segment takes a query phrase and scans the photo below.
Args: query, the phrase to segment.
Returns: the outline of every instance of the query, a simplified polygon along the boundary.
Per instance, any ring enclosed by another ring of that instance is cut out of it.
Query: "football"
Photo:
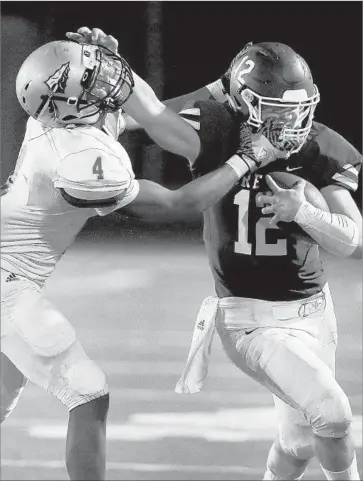
[[[304,191],[307,201],[319,209],[330,212],[328,204],[319,190],[311,183],[305,179],[306,185]],[[278,222],[277,226],[285,232],[309,243],[316,244],[316,241],[309,236],[299,225],[294,222]],[[293,174],[286,172],[273,172],[269,174],[280,187],[285,188],[292,188],[295,184],[301,178]]]

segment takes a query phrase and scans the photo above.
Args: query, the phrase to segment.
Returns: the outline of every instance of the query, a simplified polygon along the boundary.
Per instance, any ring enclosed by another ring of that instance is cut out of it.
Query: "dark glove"
[[[272,144],[266,136],[259,131],[256,133],[252,133],[252,129],[245,121],[240,127],[239,145],[237,149],[236,153],[247,165],[251,173],[277,159],[284,156],[282,152]]]

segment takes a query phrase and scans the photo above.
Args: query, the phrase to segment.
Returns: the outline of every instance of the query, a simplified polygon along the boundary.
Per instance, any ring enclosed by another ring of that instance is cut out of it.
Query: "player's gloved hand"
[[[289,151],[290,152],[299,146],[299,141],[292,139],[286,139],[283,137],[284,123],[275,119],[267,119],[263,124],[259,130],[260,133],[265,136],[274,147],[281,151],[283,151],[288,155]]]
[[[101,30],[102,29],[94,28],[91,30],[87,27],[81,27],[75,32],[67,32],[66,35],[68,39],[75,41],[79,43],[85,43],[102,46],[106,48],[114,53],[118,55],[118,40],[111,35],[108,35]]]
[[[236,153],[248,166],[250,173],[254,172],[258,169],[263,167],[274,161],[278,158],[283,158],[286,154],[274,146],[264,134],[259,131],[256,133],[252,133],[252,128],[245,122],[240,125],[240,142]]]

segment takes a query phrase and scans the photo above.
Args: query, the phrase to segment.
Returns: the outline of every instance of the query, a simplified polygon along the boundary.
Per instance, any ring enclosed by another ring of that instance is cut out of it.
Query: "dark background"
[[[168,98],[192,91],[218,78],[228,66],[235,54],[249,41],[279,41],[288,44],[303,56],[309,64],[321,94],[321,101],[316,112],[316,119],[336,130],[361,151],[362,147],[362,2],[138,2],[97,2],[2,2],[2,73],[1,182],[5,180],[13,168],[23,135],[26,116],[18,105],[15,94],[15,81],[17,69],[28,54],[44,42],[63,38],[66,31],[74,31],[81,26],[98,27],[119,39],[120,51],[130,62],[133,68],[151,84],[161,98]],[[125,135],[123,140],[131,156],[136,172],[140,176],[174,186],[191,178],[185,162],[169,154],[160,154],[157,148],[138,146],[136,136]],[[361,185],[355,199],[361,204]]]

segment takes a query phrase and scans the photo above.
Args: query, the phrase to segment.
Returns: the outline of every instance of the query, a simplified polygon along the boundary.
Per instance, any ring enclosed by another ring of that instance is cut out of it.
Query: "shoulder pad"
[[[112,154],[98,149],[89,149],[84,151],[71,154],[62,159],[58,165],[56,171],[57,176],[54,181],[54,186],[58,188],[69,189],[78,192],[77,198],[91,200],[109,198],[128,188],[134,176],[133,171],[129,169],[123,159]],[[125,150],[124,152],[129,163],[129,159]]]

